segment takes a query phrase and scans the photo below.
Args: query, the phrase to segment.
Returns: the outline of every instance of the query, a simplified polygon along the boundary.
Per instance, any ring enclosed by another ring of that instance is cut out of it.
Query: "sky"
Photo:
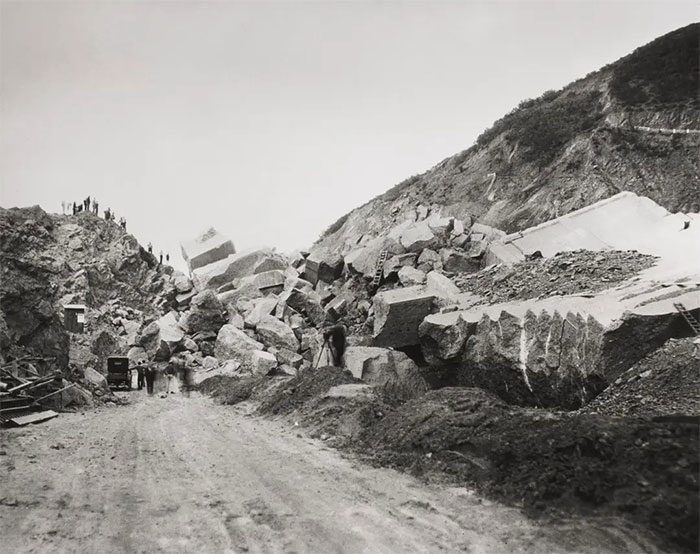
[[[679,0],[645,1],[319,2],[0,1],[0,207],[40,205],[47,211],[60,212],[62,200],[80,200],[89,195],[127,220],[129,230],[144,244],[150,241],[183,268],[178,244],[213,226],[232,239],[238,251],[268,245],[284,252],[307,247],[337,218],[407,178],[470,146],[481,132],[523,100],[560,87],[623,56],[660,35],[700,19],[697,3]]]

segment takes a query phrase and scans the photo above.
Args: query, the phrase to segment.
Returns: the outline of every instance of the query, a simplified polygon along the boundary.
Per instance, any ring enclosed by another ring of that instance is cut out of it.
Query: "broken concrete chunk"
[[[424,272],[417,269],[409,266],[401,267],[401,268],[398,272],[398,278],[400,283],[405,287],[423,284],[426,279],[426,275]]]
[[[296,337],[293,330],[286,324],[273,316],[267,315],[261,317],[257,325],[256,329],[258,337],[265,345],[272,346],[280,349],[285,348],[295,352],[299,351],[299,342]]]
[[[348,301],[344,296],[339,296],[332,300],[325,308],[325,310],[328,315],[333,321],[337,321],[347,314],[348,308]]]
[[[306,259],[304,275],[305,279],[314,285],[319,281],[330,283],[341,276],[343,270],[344,262],[342,256],[336,252],[331,252],[324,248],[320,248],[311,252]]]
[[[460,293],[459,288],[447,277],[436,271],[430,271],[426,277],[426,284],[427,290],[437,297],[451,301],[455,301]]]
[[[447,272],[454,273],[473,273],[480,270],[480,262],[476,260],[469,254],[451,249],[441,249],[442,263],[442,269]]]
[[[253,274],[257,265],[263,260],[273,255],[269,249],[260,250],[248,251],[230,255],[225,258],[193,270],[193,279],[196,285],[199,290],[208,289],[215,289],[220,286],[235,279],[239,279]]]
[[[258,350],[252,351],[251,360],[253,373],[259,375],[266,375],[277,367],[277,360],[275,356],[268,352]]]
[[[198,268],[208,265],[223,259],[230,255],[235,254],[235,247],[231,241],[217,232],[213,227],[192,240],[181,243],[181,251],[190,271],[191,272]]]
[[[279,292],[283,289],[287,278],[283,270],[277,269],[273,269],[245,277],[240,279],[237,289],[251,285],[257,287],[262,293]]]
[[[404,230],[400,239],[400,243],[408,252],[419,252],[436,244],[437,244],[437,240],[427,223],[423,222],[413,224],[411,227]]]
[[[418,327],[424,318],[432,311],[435,294],[422,287],[416,286],[381,292],[374,296],[374,336],[376,345],[399,347],[419,344]]]
[[[448,313],[428,315],[419,326],[419,333],[421,350],[426,360],[432,365],[436,365],[457,360],[461,354],[468,336],[474,330],[475,324],[469,324],[461,317],[460,312],[452,312]]]
[[[277,306],[278,300],[276,296],[272,295],[270,296],[264,297],[252,300],[254,307],[246,316],[244,320],[245,326],[249,328],[255,328],[263,316],[268,316],[272,314]]]
[[[251,338],[243,331],[227,323],[220,329],[217,335],[214,352],[217,359],[222,360],[233,359],[245,363],[250,363],[252,352],[256,350],[262,350],[265,345]]]

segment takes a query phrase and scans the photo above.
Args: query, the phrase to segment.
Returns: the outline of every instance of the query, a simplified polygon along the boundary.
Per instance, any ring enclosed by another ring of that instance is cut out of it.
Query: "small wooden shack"
[[[81,304],[70,304],[68,305],[64,305],[64,324],[67,331],[73,333],[83,333],[85,329],[86,306]]]

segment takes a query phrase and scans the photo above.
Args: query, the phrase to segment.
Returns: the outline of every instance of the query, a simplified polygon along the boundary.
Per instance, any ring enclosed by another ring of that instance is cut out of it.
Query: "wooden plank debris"
[[[60,415],[52,410],[45,410],[45,411],[33,413],[25,416],[17,417],[9,420],[14,424],[19,426],[23,426],[32,423],[37,423],[47,420]]]

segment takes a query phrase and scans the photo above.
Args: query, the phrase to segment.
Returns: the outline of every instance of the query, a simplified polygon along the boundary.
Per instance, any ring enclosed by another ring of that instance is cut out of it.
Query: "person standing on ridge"
[[[97,199],[93,199],[93,211],[96,216],[98,216],[98,203]]]
[[[159,253],[159,264],[162,265],[163,260],[163,256],[162,249]]]
[[[166,253],[166,263],[169,263],[169,253]]]
[[[152,254],[153,250],[153,247],[151,242],[149,242],[147,246],[148,253],[151,254]]]

